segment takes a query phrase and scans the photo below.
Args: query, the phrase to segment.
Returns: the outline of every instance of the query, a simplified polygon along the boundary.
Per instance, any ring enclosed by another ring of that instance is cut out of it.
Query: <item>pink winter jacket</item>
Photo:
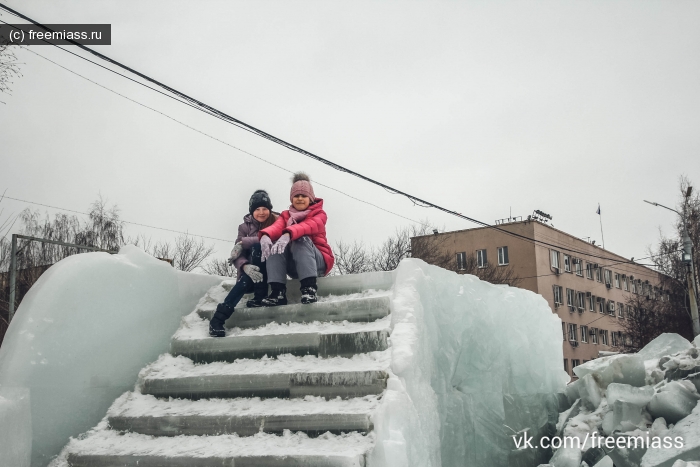
[[[331,271],[335,261],[332,250],[327,240],[325,225],[328,217],[323,209],[323,200],[317,197],[315,202],[308,207],[309,212],[305,219],[297,224],[287,226],[287,222],[290,217],[289,210],[284,210],[273,224],[257,233],[260,238],[263,234],[268,235],[273,242],[277,241],[284,233],[289,233],[291,242],[303,236],[309,236],[322,255],[326,264],[325,276]]]

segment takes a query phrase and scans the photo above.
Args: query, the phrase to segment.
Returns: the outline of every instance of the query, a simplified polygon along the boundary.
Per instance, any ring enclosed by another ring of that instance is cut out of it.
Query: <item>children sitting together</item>
[[[269,307],[287,304],[286,291],[286,275],[300,280],[301,304],[309,304],[317,301],[317,277],[326,276],[334,266],[334,256],[326,238],[325,228],[327,216],[323,208],[323,199],[316,197],[308,175],[301,172],[294,174],[290,194],[290,207],[277,215],[272,212],[273,207],[268,193],[263,190],[255,191],[249,201],[249,212],[239,226],[236,243],[231,252],[229,263],[237,268],[237,282],[223,302],[219,304],[210,322],[209,332],[212,337],[225,337],[224,323],[232,314],[241,298],[248,293],[254,293],[253,298],[246,303],[246,307]]]

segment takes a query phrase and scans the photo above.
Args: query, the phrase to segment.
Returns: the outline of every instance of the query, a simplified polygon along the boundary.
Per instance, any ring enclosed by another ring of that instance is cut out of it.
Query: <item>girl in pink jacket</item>
[[[270,295],[261,301],[263,306],[276,306],[286,304],[286,276],[300,279],[301,287],[301,304],[317,302],[317,285],[316,278],[326,276],[335,264],[332,250],[326,238],[326,226],[327,216],[323,208],[323,200],[315,196],[309,177],[301,171],[293,175],[290,197],[291,205],[288,210],[283,211],[272,225],[259,232],[262,260],[266,262],[267,277],[271,290]]]

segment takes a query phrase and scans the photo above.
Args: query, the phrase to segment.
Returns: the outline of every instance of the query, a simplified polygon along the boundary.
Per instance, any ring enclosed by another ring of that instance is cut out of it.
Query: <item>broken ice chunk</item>
[[[582,463],[586,462],[586,465],[593,466],[597,465],[605,456],[604,450],[599,447],[590,447],[583,453],[582,458]]]
[[[579,388],[581,384],[581,379],[580,379],[568,384],[565,389],[565,394],[568,400],[569,405],[572,406],[579,397],[580,399]]]
[[[608,456],[612,459],[615,467],[639,467],[644,455],[647,450],[645,446],[640,447],[630,441],[631,437],[626,437],[628,441],[624,443],[627,447],[618,448],[616,447],[608,452]]]
[[[669,423],[676,423],[690,414],[700,398],[694,385],[688,381],[672,381],[661,388],[652,398],[648,406],[648,410],[653,417],[663,417]]]
[[[658,359],[664,356],[669,355],[686,350],[692,347],[692,345],[688,340],[677,334],[673,333],[663,333],[650,342],[636,354],[638,356],[644,360]]]
[[[582,455],[581,450],[577,448],[569,447],[563,447],[558,449],[549,462],[555,467],[580,467]]]
[[[667,435],[668,429],[665,419],[663,417],[659,417],[654,420],[649,432],[649,436],[652,438],[656,437],[661,438]]]
[[[609,456],[605,456],[597,463],[592,467],[613,467],[613,463],[612,459]]]
[[[613,411],[608,411],[603,417],[601,425],[601,429],[604,434],[608,435],[612,434],[614,425],[614,415]]]
[[[700,467],[700,461],[692,461],[686,462],[682,460],[678,460],[671,466],[674,467]]]
[[[638,388],[627,384],[612,383],[607,387],[606,396],[608,405],[612,407],[617,400],[631,403],[643,407],[649,403],[654,394],[654,390],[652,387],[646,386]]]
[[[597,373],[600,377],[601,387],[606,388],[611,382],[627,384],[638,387],[645,385],[646,374],[643,359],[636,355],[629,355],[623,354],[600,358],[585,363],[574,368],[574,371],[579,378],[583,378],[586,374]]]
[[[579,388],[580,399],[584,407],[590,411],[595,411],[598,407],[602,399],[602,390],[599,384],[600,378],[597,374],[588,374],[580,379]]]
[[[686,417],[666,432],[664,436],[666,436],[673,441],[673,445],[669,448],[663,447],[659,448],[652,445],[647,451],[642,460],[641,467],[675,466],[676,460],[691,461],[696,461],[700,460],[700,405],[698,405],[689,416]]]
[[[646,430],[652,423],[651,418],[648,413],[644,408],[644,405],[640,405],[622,400],[616,400],[613,405],[613,431],[629,432],[638,429]]]

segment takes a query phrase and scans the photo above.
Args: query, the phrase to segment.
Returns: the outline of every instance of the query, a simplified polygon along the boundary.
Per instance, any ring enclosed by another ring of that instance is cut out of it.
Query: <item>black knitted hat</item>
[[[251,197],[249,201],[249,213],[252,215],[255,210],[259,207],[265,207],[271,211],[273,207],[270,198],[268,194],[265,190],[256,190]]]

